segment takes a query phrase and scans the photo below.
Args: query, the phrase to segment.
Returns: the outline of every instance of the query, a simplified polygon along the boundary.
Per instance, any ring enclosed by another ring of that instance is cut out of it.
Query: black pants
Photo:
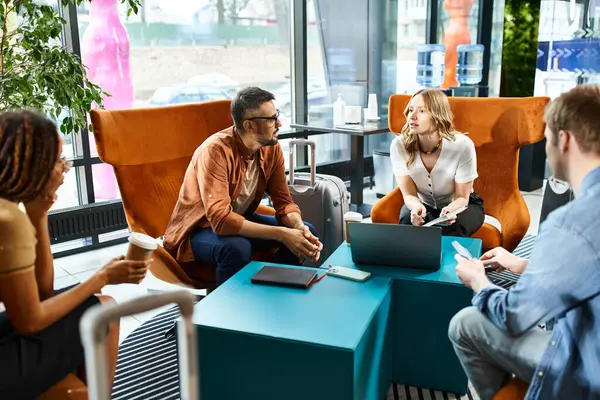
[[[24,336],[17,333],[11,325],[6,312],[0,313],[0,399],[35,399],[55,384],[84,364],[84,354],[79,332],[79,323],[83,314],[91,307],[99,303],[99,299],[95,296],[91,296],[65,316],[45,329],[35,334]],[[56,294],[71,288],[56,290]]]
[[[477,194],[473,193],[469,199],[468,208],[458,215],[456,221],[451,225],[442,227],[442,235],[447,236],[469,237],[477,231],[483,224],[485,216],[484,217],[483,200]],[[411,225],[410,211],[405,204],[402,208],[399,221],[399,224],[406,225]],[[427,214],[425,218],[425,223],[440,217],[441,209],[436,209],[424,204],[427,210]]]

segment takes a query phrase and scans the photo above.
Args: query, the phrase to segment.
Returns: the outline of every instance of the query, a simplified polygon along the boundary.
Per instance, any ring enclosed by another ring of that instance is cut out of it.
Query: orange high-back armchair
[[[501,226],[501,231],[486,222],[474,236],[482,239],[484,251],[500,245],[510,251],[514,250],[528,230],[530,219],[528,209],[518,187],[518,172],[519,148],[543,140],[545,125],[543,121],[544,109],[550,99],[546,97],[514,98],[480,98],[448,97],[454,116],[454,122],[456,129],[462,132],[468,132],[475,145],[477,154],[477,166],[479,175],[474,184],[475,191],[483,198],[485,214],[497,219]],[[372,221],[379,223],[398,223],[400,211],[404,203],[400,188],[396,188],[375,204],[371,212]],[[409,95],[392,95],[389,101],[389,128],[395,135],[399,134],[406,121],[404,111],[411,98]]]
[[[155,238],[163,236],[177,200],[187,167],[195,150],[209,136],[232,125],[229,99],[202,103],[149,108],[117,110],[92,110],[90,114],[98,153],[102,161],[113,166],[130,230],[145,233]],[[153,257],[155,261],[150,268],[154,276],[166,282],[210,289],[215,286],[215,266],[192,263],[180,264],[160,245]],[[259,213],[273,214],[272,209],[261,206]]]
[[[73,373],[69,373],[64,379],[57,383],[36,399],[37,400],[87,400],[89,397],[87,388],[83,381]]]

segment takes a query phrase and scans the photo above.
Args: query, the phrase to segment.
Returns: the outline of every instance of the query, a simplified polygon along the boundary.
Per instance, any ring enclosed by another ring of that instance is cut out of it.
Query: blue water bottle
[[[476,44],[474,45],[457,45],[457,52],[458,57],[456,78],[460,85],[478,85],[482,80],[484,46],[480,44]]]
[[[446,46],[439,44],[429,44],[420,46],[417,49],[418,53],[417,76],[416,80],[418,84],[424,87],[435,88],[439,88],[444,80],[444,65]]]

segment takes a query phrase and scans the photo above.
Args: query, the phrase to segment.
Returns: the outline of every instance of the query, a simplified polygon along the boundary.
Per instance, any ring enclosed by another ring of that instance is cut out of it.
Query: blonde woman
[[[456,131],[453,126],[453,117],[446,94],[438,90],[425,89],[414,94],[405,111],[406,123],[400,135],[391,142],[390,152],[393,171],[405,202],[401,212],[399,223],[419,226],[436,218],[466,206],[467,209],[454,218],[449,225],[443,226],[443,235],[468,237],[477,231],[484,222],[483,200],[473,190],[473,182],[478,177],[475,148],[473,143],[467,136]]]

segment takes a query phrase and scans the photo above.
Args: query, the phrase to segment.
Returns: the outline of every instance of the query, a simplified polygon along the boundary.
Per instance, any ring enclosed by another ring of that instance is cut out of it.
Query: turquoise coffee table
[[[455,272],[456,262],[454,258],[455,251],[450,242],[456,240],[470,251],[475,258],[481,256],[481,240],[468,238],[442,237],[442,267],[437,271],[409,270],[396,267],[357,265],[353,263],[349,246],[345,242],[323,263],[365,270],[375,275],[393,278],[393,300],[392,309],[394,353],[392,381],[399,383],[461,394],[465,394],[467,390],[467,379],[450,343],[447,334],[449,321],[459,310],[470,305],[473,292],[461,283]]]
[[[266,263],[252,262],[195,306],[193,322],[197,328],[201,400],[249,399],[272,400],[340,399],[349,400],[383,400],[392,380],[392,323],[390,319],[392,300],[392,278],[376,275],[363,284],[328,276],[306,290],[250,284],[250,278]]]

